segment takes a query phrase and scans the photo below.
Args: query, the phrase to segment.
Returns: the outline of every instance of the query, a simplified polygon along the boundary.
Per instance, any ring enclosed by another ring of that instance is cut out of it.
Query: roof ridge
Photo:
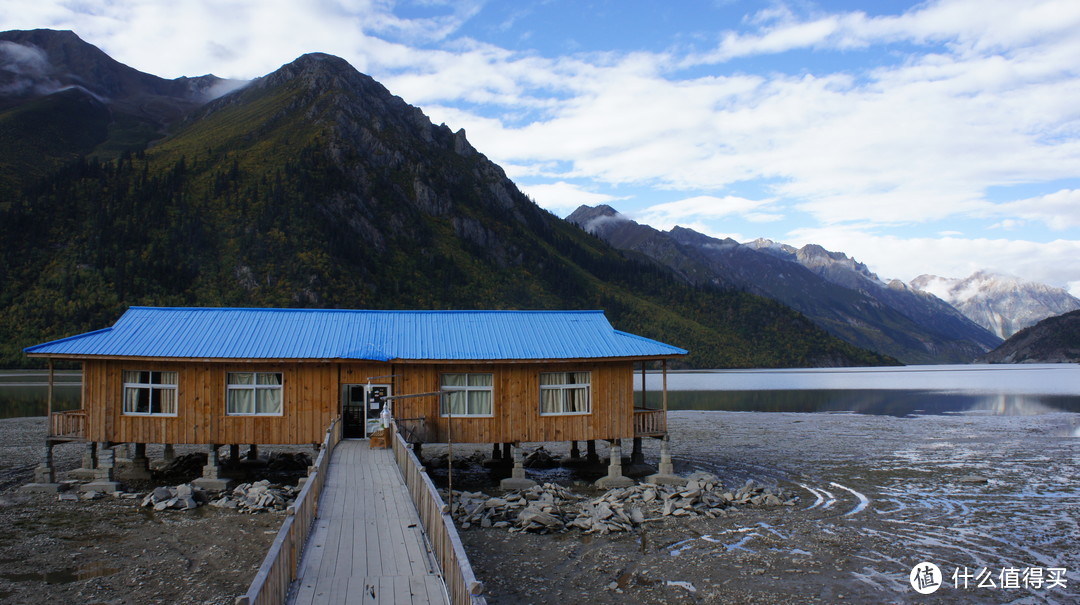
[[[437,310],[411,309],[331,309],[309,308],[257,307],[167,307],[145,306],[130,306],[127,310],[170,311],[234,311],[257,312],[272,312],[355,313],[448,314],[556,314],[562,315],[571,314],[603,314],[604,310],[596,309],[561,310],[549,309],[479,309],[475,310],[463,309]]]

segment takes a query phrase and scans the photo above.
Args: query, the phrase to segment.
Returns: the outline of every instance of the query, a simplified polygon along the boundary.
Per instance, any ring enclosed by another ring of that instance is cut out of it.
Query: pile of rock
[[[798,498],[787,499],[780,488],[763,486],[750,481],[734,492],[725,490],[722,483],[716,476],[706,473],[692,474],[686,485],[681,487],[644,484],[609,490],[597,498],[589,499],[550,483],[494,497],[478,492],[454,492],[452,514],[463,530],[473,527],[507,527],[511,532],[528,531],[543,533],[580,529],[585,533],[606,533],[626,531],[644,523],[668,517],[722,516],[733,506],[792,506]]]
[[[182,484],[174,487],[158,487],[145,496],[142,502],[142,507],[152,507],[157,511],[162,511],[168,509],[186,510],[193,509],[208,501],[208,497],[205,491],[190,484]]]
[[[293,503],[299,492],[297,488],[272,484],[267,479],[251,483],[245,483],[238,486],[218,499],[210,502],[211,506],[233,509],[247,513],[255,513],[270,510],[284,510]]]

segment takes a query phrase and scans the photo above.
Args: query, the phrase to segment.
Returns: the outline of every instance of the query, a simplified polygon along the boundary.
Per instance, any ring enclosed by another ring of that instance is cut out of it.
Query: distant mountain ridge
[[[1033,326],[1022,329],[993,351],[980,358],[980,362],[991,363],[1080,363],[1080,309],[1065,314],[1044,319]]]
[[[900,281],[883,282],[862,263],[812,244],[799,249],[762,239],[744,245],[729,239],[719,240],[679,226],[666,233],[634,222],[605,204],[597,207],[581,206],[567,219],[621,249],[636,252],[672,269],[689,283],[707,283],[757,293],[791,306],[828,331],[852,344],[895,357],[907,363],[965,363],[1000,344],[1001,340],[937,297],[910,289]]]
[[[26,94],[32,85],[0,97],[0,191],[0,245],[0,364],[22,363],[21,347],[110,325],[128,305],[426,309],[603,309],[616,328],[690,349],[686,363],[698,367],[769,367],[879,365],[897,361],[838,340],[787,306],[745,292],[690,285],[663,266],[638,254],[625,254],[535,205],[459,131],[439,125],[340,58],[318,53],[304,55],[244,87],[212,100],[193,97],[175,82],[132,74],[68,32],[0,33],[0,40],[26,50],[30,33],[41,55],[70,71],[75,87]],[[153,92],[160,84],[166,92],[130,97],[161,100],[178,114],[135,103],[131,113],[114,100],[133,90]],[[11,63],[0,63],[6,82],[23,82]],[[50,126],[64,121],[66,134]]]
[[[243,84],[209,75],[169,80],[141,72],[116,61],[96,47],[85,42],[71,31],[37,30],[0,32],[0,139],[5,143],[0,149],[0,195],[11,195],[16,189],[81,156],[96,156],[113,159],[126,150],[139,149],[164,135],[171,124],[202,104]]]
[[[1080,309],[1080,300],[1069,294],[1066,290],[1009,276],[980,271],[964,279],[945,278],[931,275],[922,275],[911,281],[912,288],[933,294],[951,304],[971,319],[1002,338],[1008,338],[1019,331],[1047,318]]]

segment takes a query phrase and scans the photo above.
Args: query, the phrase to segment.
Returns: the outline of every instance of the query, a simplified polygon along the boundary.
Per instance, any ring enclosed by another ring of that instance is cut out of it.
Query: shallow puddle
[[[118,572],[119,568],[109,566],[103,562],[93,562],[82,566],[52,571],[25,573],[0,573],[0,578],[12,582],[44,582],[48,584],[63,584],[111,575]]]

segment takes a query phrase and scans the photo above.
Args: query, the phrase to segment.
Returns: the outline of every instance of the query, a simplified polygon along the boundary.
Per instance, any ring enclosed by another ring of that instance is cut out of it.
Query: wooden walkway
[[[346,440],[339,443],[333,452],[313,531],[306,546],[289,602],[298,605],[337,604],[447,604],[446,590],[434,555],[429,548],[418,516],[390,449],[370,449],[367,441]]]

